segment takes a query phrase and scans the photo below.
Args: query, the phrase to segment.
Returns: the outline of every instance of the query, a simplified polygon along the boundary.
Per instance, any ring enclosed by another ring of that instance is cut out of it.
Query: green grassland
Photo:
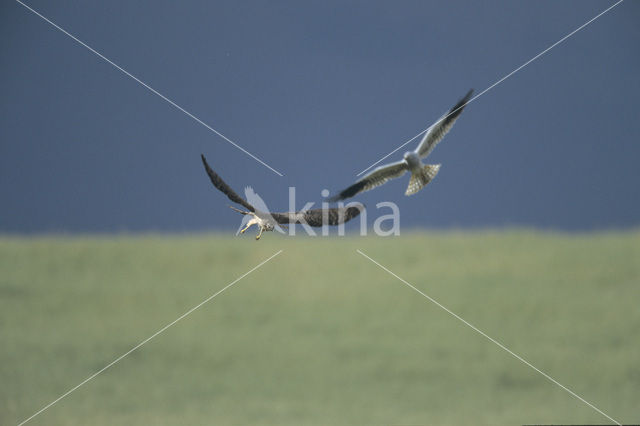
[[[0,238],[0,424],[17,424],[279,250],[283,252],[32,420],[33,425],[182,424],[461,424],[608,423],[607,419],[467,326],[358,253],[357,248],[497,340],[617,420],[628,423],[640,422],[640,232],[561,234],[524,231],[411,233],[395,238],[290,238],[270,233],[257,243],[251,236],[145,236]]]

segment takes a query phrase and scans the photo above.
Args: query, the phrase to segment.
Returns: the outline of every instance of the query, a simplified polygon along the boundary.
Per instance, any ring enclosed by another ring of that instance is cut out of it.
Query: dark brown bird
[[[251,218],[246,221],[246,226],[239,232],[243,233],[254,224],[260,228],[256,240],[260,239],[263,231],[273,231],[277,225],[300,224],[307,224],[312,227],[321,227],[325,225],[334,226],[345,223],[359,215],[364,205],[345,207],[306,210],[294,212],[285,212],[275,213],[269,212],[261,198],[248,186],[245,193],[253,198],[252,203],[258,205],[258,209],[238,195],[209,165],[204,155],[200,155],[206,171],[213,185],[233,202],[242,205],[247,211],[230,206],[231,209]]]

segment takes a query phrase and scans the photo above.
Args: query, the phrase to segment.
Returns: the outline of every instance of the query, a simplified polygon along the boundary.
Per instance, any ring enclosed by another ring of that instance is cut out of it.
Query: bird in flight
[[[260,230],[255,240],[259,240],[264,231],[272,231],[280,225],[297,224],[306,224],[312,227],[321,227],[325,225],[333,226],[345,223],[359,215],[365,205],[321,209],[301,210],[303,211],[274,213],[267,210],[266,205],[256,193],[251,188],[247,188],[245,193],[249,199],[253,199],[254,204],[258,204],[259,210],[238,195],[209,165],[204,155],[201,155],[203,165],[213,185],[233,202],[242,206],[248,210],[242,210],[229,205],[232,210],[250,217],[245,226],[238,232],[243,233],[253,225],[257,225]]]
[[[352,197],[359,193],[370,190],[379,186],[394,178],[404,175],[408,170],[412,174],[405,195],[412,195],[418,192],[432,180],[437,174],[441,165],[422,164],[421,159],[427,157],[435,147],[449,131],[469,101],[473,92],[473,88],[432,126],[427,131],[418,146],[415,150],[404,154],[404,158],[400,161],[378,167],[362,178],[330,199],[330,201],[337,201]]]

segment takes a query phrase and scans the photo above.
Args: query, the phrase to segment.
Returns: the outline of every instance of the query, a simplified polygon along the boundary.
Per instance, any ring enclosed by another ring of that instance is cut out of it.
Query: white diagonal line
[[[553,383],[557,385],[602,415],[616,424],[621,426],[622,424],[608,415],[580,396],[544,372],[539,369],[523,358],[509,349],[501,343],[488,335],[452,311],[405,280],[358,249],[357,252],[378,266],[385,271],[390,274],[421,295],[472,329],[511,355],[537,372]]]
[[[265,162],[239,145],[209,125],[193,114],[135,76],[82,41],[32,8],[19,0],[15,0],[20,4],[81,45],[123,73],[138,83],[188,116],[220,137],[241,151],[266,167],[281,177],[284,175],[269,165]]]
[[[545,54],[549,51],[569,38],[608,12],[612,9],[620,4],[624,0],[618,0],[617,2],[600,13],[582,25],[560,39],[509,73],[504,76],[494,83],[473,97],[467,102],[445,116],[447,117],[472,102],[522,69]],[[356,175],[357,176],[361,175],[402,148],[433,127],[436,123],[433,124],[399,146],[372,164]]]
[[[176,319],[171,322],[160,329],[152,335],[139,343],[128,351],[117,358],[69,390],[53,401],[48,404],[25,420],[17,425],[20,426],[26,423],[64,398],[106,370],[166,330],[211,300],[266,263],[284,251],[280,250],[257,265],[218,291],[187,311]]]

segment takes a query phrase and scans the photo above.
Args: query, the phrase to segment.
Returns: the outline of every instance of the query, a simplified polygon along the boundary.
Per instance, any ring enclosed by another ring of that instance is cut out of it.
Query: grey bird
[[[415,150],[405,153],[403,160],[378,167],[368,174],[329,200],[332,201],[340,201],[354,196],[359,193],[374,189],[390,180],[404,175],[408,170],[412,174],[405,195],[409,196],[415,194],[428,184],[437,174],[441,165],[422,164],[421,159],[427,157],[448,132],[462,112],[472,95],[472,89],[432,126],[428,130]]]

